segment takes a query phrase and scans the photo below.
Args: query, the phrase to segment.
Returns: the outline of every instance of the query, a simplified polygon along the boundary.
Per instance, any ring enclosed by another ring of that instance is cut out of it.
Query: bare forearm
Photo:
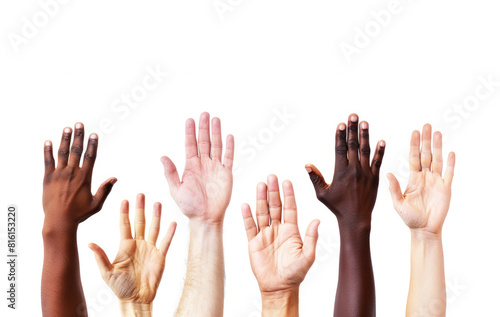
[[[224,267],[223,250],[222,225],[207,225],[190,222],[190,241],[187,272],[182,296],[178,307],[177,316],[223,316],[224,294]]]
[[[339,269],[339,277],[335,303],[334,316],[342,317],[346,316],[359,317],[371,317],[376,315],[375,294],[375,289],[373,271],[370,250],[370,228],[356,229],[341,226],[339,226],[341,238]]]
[[[410,286],[407,305],[406,316],[410,317],[423,315],[431,317],[441,317],[446,315],[446,291],[444,265],[444,259],[441,235],[414,230],[412,230],[411,237],[411,271]]]
[[[299,299],[299,292],[298,287],[297,289],[283,292],[262,293],[262,317],[298,317],[299,315],[298,305]]]
[[[41,295],[43,316],[47,317],[68,316],[87,316],[86,305],[80,278],[79,262],[77,244],[77,232],[76,228],[62,232],[58,232],[48,229],[44,226],[43,236],[44,240],[44,259],[42,276]]]

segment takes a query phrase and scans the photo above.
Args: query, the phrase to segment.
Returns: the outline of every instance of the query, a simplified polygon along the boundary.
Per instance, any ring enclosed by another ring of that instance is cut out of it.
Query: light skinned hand
[[[176,222],[171,223],[158,249],[156,245],[160,230],[161,212],[161,203],[155,203],[153,210],[153,215],[147,240],[145,236],[145,198],[144,194],[137,194],[136,209],[134,225],[134,238],[132,234],[129,218],[129,202],[126,200],[122,202],[120,210],[120,233],[121,239],[118,253],[112,264],[106,254],[98,245],[91,243],[88,247],[93,251],[103,279],[116,295],[122,303],[151,304],[156,294],[165,266],[165,258],[176,229]]]
[[[284,202],[283,209],[280,197],[278,178],[274,175],[269,175],[266,183],[258,183],[257,188],[257,197],[256,212],[257,226],[253,218],[249,204],[242,204],[242,214],[247,235],[250,260],[253,272],[257,280],[262,293],[296,291],[315,260],[315,253],[318,235],[319,220],[313,220],[308,226],[304,240],[301,239],[297,222],[297,208],[292,183],[287,180],[283,182]]]
[[[387,176],[390,183],[390,190],[394,207],[408,227],[413,230],[418,230],[430,233],[437,234],[441,233],[442,227],[450,206],[451,194],[451,187],[454,173],[455,159],[455,153],[451,152],[448,156],[446,170],[443,176],[442,134],[439,132],[435,132],[432,140],[432,128],[430,124],[426,124],[423,128],[422,137],[422,147],[419,130],[412,133],[410,148],[410,175],[408,185],[403,195],[400,184],[394,175],[389,173]]]
[[[219,118],[212,118],[212,129],[210,138],[210,115],[205,112],[200,115],[198,141],[196,137],[194,119],[187,119],[185,127],[185,144],[186,160],[184,172],[181,181],[175,165],[167,156],[161,158],[164,168],[164,172],[169,185],[171,195],[184,214],[191,220],[206,224],[213,224],[222,225],[224,218],[225,212],[230,200],[232,188],[232,170],[234,151],[234,139],[232,135],[228,135],[226,139],[226,148],[225,155],[222,162],[223,145],[221,134],[221,123]]]

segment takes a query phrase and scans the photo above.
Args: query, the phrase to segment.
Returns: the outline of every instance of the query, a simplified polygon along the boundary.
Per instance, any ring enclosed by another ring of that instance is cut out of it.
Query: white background
[[[226,316],[259,316],[260,299],[257,284],[250,268],[240,209],[243,201],[255,205],[255,185],[271,173],[293,182],[298,200],[301,234],[314,217],[321,220],[317,260],[300,289],[300,309],[303,316],[332,316],[338,272],[338,232],[335,217],[316,199],[304,165],[312,162],[330,179],[334,162],[334,130],[352,111],[371,124],[371,141],[386,139],[387,148],[372,226],[372,255],[377,287],[377,311],[379,316],[404,316],[409,277],[410,233],[393,209],[385,173],[394,171],[404,186],[410,133],[429,122],[446,134],[445,151],[457,152],[457,163],[451,208],[443,230],[450,316],[498,316],[500,292],[498,233],[498,133],[500,86],[487,89],[481,81],[500,81],[499,4],[488,0],[461,1],[401,0],[394,15],[381,28],[372,13],[392,7],[389,0],[361,1],[220,0],[233,10],[220,14],[212,1],[66,1],[48,20],[38,1],[2,1],[0,5],[0,45],[1,209],[12,203],[19,205],[19,281],[18,310],[6,309],[7,265],[1,265],[1,316],[40,316],[40,283],[43,253],[41,231],[44,216],[41,204],[44,139],[51,139],[58,148],[62,128],[84,121],[87,133],[97,131],[103,119],[113,122],[113,132],[100,133],[101,140],[94,175],[93,189],[110,176],[119,178],[102,211],[81,225],[78,233],[82,279],[91,316],[119,316],[117,303],[100,276],[88,243],[99,243],[112,259],[119,243],[118,214],[121,199],[135,200],[136,193],[145,192],[148,217],[156,200],[164,204],[163,230],[171,220],[180,224],[167,257],[166,269],[154,305],[155,315],[174,315],[184,281],[188,240],[187,222],[169,195],[159,157],[168,154],[182,171],[184,163],[184,121],[191,116],[197,121],[202,110],[221,117],[223,132],[235,134],[238,168],[235,177],[232,199],[226,214],[225,231],[226,288],[225,311]],[[112,108],[114,101],[139,89],[150,67],[170,74],[135,107],[126,113]],[[354,39],[368,27],[370,36],[348,61],[340,46],[354,44]],[[0,220],[1,254],[6,259],[6,216],[4,211]],[[40,27],[26,36],[21,32],[35,16]],[[293,117],[283,122],[275,111],[293,113]],[[259,139],[259,149],[249,144],[249,138]],[[12,45],[14,37],[26,39],[20,45]]]

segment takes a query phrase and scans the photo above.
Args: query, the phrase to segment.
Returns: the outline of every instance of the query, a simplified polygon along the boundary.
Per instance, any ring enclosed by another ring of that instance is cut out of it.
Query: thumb
[[[303,247],[303,252],[307,259],[311,261],[311,266],[315,259],[316,247],[319,234],[318,233],[318,229],[320,222],[319,220],[315,219],[309,225],[306,231]]]
[[[102,183],[93,197],[93,201],[95,212],[99,211],[102,207],[103,206],[104,202],[111,191],[113,187],[113,185],[117,182],[117,178],[111,177]]]
[[[309,174],[312,183],[315,189],[317,197],[319,198],[320,193],[328,187],[328,185],[325,181],[320,171],[312,164],[308,164],[304,167]]]
[[[160,159],[164,167],[164,174],[167,180],[170,190],[171,193],[175,192],[180,186],[180,180],[175,164],[168,157],[164,156]]]
[[[400,185],[397,179],[392,173],[388,173],[387,176],[389,183],[389,187],[393,203],[393,205],[396,210],[400,207],[404,200],[403,201],[403,196],[402,194]]]
[[[91,242],[88,246],[94,253],[95,258],[100,271],[101,275],[104,280],[106,280],[106,276],[108,272],[112,270],[113,267],[108,258],[105,252],[97,245]]]

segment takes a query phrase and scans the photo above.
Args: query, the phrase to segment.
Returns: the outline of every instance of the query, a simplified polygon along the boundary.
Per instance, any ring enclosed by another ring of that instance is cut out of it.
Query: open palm
[[[403,195],[399,183],[393,174],[388,174],[394,207],[398,212],[407,226],[411,229],[421,229],[433,233],[440,233],[449,208],[451,197],[451,187],[455,162],[455,155],[453,152],[449,154],[446,171],[443,179],[442,176],[443,167],[442,148],[442,134],[435,131],[433,145],[433,154],[431,151],[431,141],[432,129],[430,125],[425,125],[423,131],[422,149],[420,151],[420,134],[418,130],[412,134],[410,156],[410,173],[409,183]]]
[[[232,135],[228,135],[226,142],[226,150],[223,164],[221,160],[222,154],[221,123],[218,118],[212,118],[212,140],[210,140],[210,126],[208,113],[201,113],[198,141],[196,139],[194,120],[188,119],[186,123],[186,166],[181,181],[174,163],[167,157],[162,157],[166,178],[169,184],[171,195],[181,210],[188,218],[205,222],[219,223],[223,221],[225,212],[230,200],[232,188],[232,168],[234,148],[234,141]]]
[[[256,213],[258,229],[253,219],[250,207],[247,203],[242,206],[242,213],[249,242],[249,253],[252,269],[262,292],[270,292],[286,290],[297,288],[304,279],[315,258],[315,251],[318,233],[319,220],[314,220],[308,227],[304,242],[302,241],[297,224],[297,209],[292,184],[288,181],[283,182],[284,200],[283,219],[277,176],[271,175],[268,178],[268,185],[261,183],[257,186],[257,208]]]
[[[161,204],[155,203],[153,217],[148,240],[144,240],[145,227],[144,204],[144,195],[138,194],[135,223],[135,238],[132,237],[129,219],[129,205],[127,200],[122,203],[120,216],[121,240],[118,253],[114,261],[110,263],[104,251],[97,245],[91,243],[90,247],[94,252],[102,276],[104,280],[122,302],[151,303],[155,297],[165,266],[165,258],[176,227],[175,223],[171,224],[158,250],[156,246],[156,241],[159,233],[161,216]]]

